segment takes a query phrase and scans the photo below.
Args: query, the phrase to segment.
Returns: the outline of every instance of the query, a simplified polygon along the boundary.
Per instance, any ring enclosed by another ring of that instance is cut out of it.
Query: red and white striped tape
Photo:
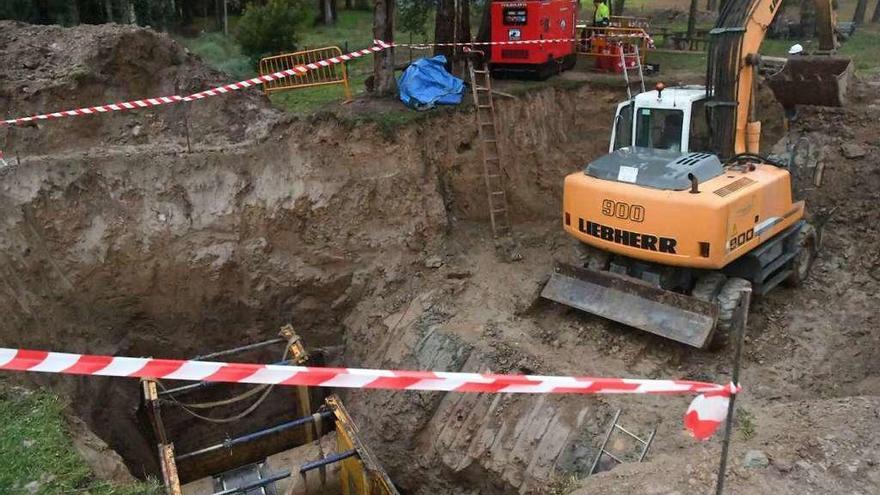
[[[697,439],[709,439],[726,415],[728,396],[739,391],[739,387],[692,381],[552,376],[508,375],[427,371],[400,371],[348,368],[335,368],[177,360],[73,354],[21,349],[0,348],[0,370],[58,373],[67,374],[216,382],[377,389],[492,393],[573,394],[700,394],[692,402],[685,417],[685,425]]]
[[[577,42],[577,38],[561,38],[559,39],[527,40],[488,42],[413,44],[388,43],[381,40],[374,40],[374,46],[318,61],[277,72],[212,88],[186,96],[174,95],[149,98],[74,109],[22,117],[12,119],[0,120],[0,126],[23,125],[31,122],[76,116],[100,114],[117,111],[138,109],[198,100],[260,85],[270,81],[304,74],[309,71],[349,61],[395,47],[411,47],[415,49],[429,49],[435,46],[466,46],[540,44],[566,42]],[[645,34],[621,34],[608,36],[613,38],[634,37],[643,37],[652,47],[654,42]]]
[[[186,96],[174,95],[143,99],[75,109],[17,118],[0,121],[0,126],[9,125],[20,125],[35,121],[46,120],[74,116],[99,114],[108,112],[137,109],[197,100],[259,85],[271,81],[304,74],[309,71],[349,61],[390,48],[388,44],[377,44],[369,48],[359,50],[346,54],[294,67],[286,70],[216,87]]]
[[[400,47],[418,49],[432,49],[435,47],[462,47],[485,46],[508,45],[530,45],[555,43],[576,42],[584,41],[582,38],[557,38],[553,39],[521,40],[477,42],[478,41],[468,42],[452,43],[448,42],[440,43],[403,43],[393,42],[387,43],[380,40],[375,40],[376,44],[380,43],[394,47]],[[654,40],[645,32],[640,33],[629,33],[603,34],[602,37],[609,39],[620,39],[635,38],[644,39],[650,48],[654,48]]]

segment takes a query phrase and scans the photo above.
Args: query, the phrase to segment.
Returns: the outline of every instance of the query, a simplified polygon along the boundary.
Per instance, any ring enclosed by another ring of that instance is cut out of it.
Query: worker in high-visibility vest
[[[594,0],[594,6],[595,8],[594,12],[593,25],[599,27],[605,27],[609,26],[610,22],[610,9],[608,5],[605,0]]]

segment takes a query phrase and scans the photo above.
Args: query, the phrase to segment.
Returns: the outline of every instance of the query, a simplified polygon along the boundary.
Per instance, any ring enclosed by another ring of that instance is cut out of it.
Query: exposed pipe
[[[700,192],[699,189],[699,182],[697,177],[692,173],[688,173],[688,176],[687,176],[691,183],[691,188],[690,193],[693,194],[697,194]]]
[[[249,442],[287,430],[315,422],[316,415],[310,415],[261,430],[240,436],[228,439],[221,443],[217,444],[198,450],[176,456],[175,460],[180,461],[225,449],[231,449],[238,445]],[[317,414],[322,419],[329,419],[334,417],[333,411],[324,411]]]
[[[306,463],[301,466],[299,471],[302,474],[315,469],[320,468],[333,463],[338,462],[344,459],[358,455],[357,449],[351,449],[346,451],[332,454],[322,459]]]
[[[217,357],[255,349],[266,346],[278,343],[283,343],[288,340],[284,338],[276,338],[235,348],[215,352],[193,358],[192,360],[199,361],[203,361]]]

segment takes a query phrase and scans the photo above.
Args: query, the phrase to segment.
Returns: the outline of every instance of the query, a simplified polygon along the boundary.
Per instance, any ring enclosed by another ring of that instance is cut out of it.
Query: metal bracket
[[[293,361],[298,364],[302,364],[308,361],[310,357],[308,353],[305,349],[300,336],[295,332],[293,327],[290,323],[280,328],[279,335],[288,340],[288,349]]]

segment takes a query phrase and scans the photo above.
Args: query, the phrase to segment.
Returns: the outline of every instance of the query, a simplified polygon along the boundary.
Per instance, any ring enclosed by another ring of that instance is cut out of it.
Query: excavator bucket
[[[776,98],[785,108],[792,108],[797,105],[809,105],[839,107],[844,105],[849,80],[853,71],[852,60],[847,58],[824,56],[806,56],[802,57],[792,57],[787,60],[782,70],[768,78],[768,83]]]
[[[609,272],[585,269],[557,263],[552,276],[542,291],[541,297],[569,306],[639,329],[698,348],[705,348],[710,342],[717,318],[718,309],[715,304],[653,286],[639,280]]]

